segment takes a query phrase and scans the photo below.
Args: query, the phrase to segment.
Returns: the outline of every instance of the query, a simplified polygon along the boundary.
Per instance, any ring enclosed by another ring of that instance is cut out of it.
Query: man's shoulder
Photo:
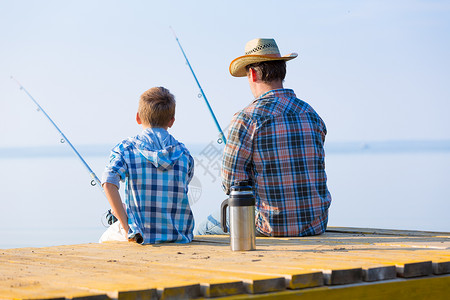
[[[250,122],[259,122],[266,119],[275,117],[277,115],[283,113],[280,107],[279,99],[273,95],[268,95],[255,99],[254,101],[239,111],[235,115],[235,119],[244,120]]]

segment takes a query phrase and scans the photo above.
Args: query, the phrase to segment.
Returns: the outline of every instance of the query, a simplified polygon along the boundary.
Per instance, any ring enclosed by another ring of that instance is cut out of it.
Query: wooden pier
[[[25,248],[0,250],[0,299],[184,299],[217,297],[223,299],[388,299],[450,299],[450,233],[385,230],[334,227],[321,236],[297,238],[257,238],[257,251],[233,252],[229,249],[229,236],[197,236],[191,244],[167,244],[147,246],[124,242],[60,246],[40,248]]]

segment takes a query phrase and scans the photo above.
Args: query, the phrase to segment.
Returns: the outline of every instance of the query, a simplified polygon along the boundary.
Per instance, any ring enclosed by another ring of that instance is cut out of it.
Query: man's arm
[[[189,184],[191,181],[193,177],[194,173],[194,161],[193,157],[189,154],[189,162],[188,175],[188,179],[187,183]]]
[[[252,151],[253,153],[252,145],[253,141],[252,140],[255,128],[254,127],[255,125],[248,116],[241,112],[235,115],[232,119],[227,141],[224,151],[221,170],[222,186],[226,194],[229,194],[231,186],[238,182],[238,181],[249,180],[253,181],[252,174]]]
[[[128,235],[129,228],[128,223],[128,218],[123,206],[119,192],[118,188],[116,185],[106,182],[103,185],[104,190],[109,203],[114,211],[114,215],[117,217],[125,231]]]

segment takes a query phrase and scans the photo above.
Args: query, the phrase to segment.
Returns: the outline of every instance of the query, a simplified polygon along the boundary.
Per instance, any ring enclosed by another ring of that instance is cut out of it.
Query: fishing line
[[[219,137],[217,141],[220,145],[222,142],[226,144],[226,139],[220,126],[210,105],[197,78],[183,49],[175,32],[172,27],[170,27],[178,44],[180,49],[193,76],[200,90],[200,94],[198,94],[198,97],[204,99],[212,117],[219,132]]]
[[[97,186],[101,191],[104,195],[104,192],[99,179],[79,153],[72,144],[69,140],[50,117],[46,112],[40,105],[24,87],[12,76],[11,75],[11,79],[15,81],[19,86],[20,90],[24,91],[37,107],[37,112],[41,111],[50,122],[57,130],[61,136],[61,138],[60,142],[62,143],[66,143],[70,146],[73,151],[83,164],[88,171],[90,175],[91,179],[92,177],[91,184],[93,186]]]

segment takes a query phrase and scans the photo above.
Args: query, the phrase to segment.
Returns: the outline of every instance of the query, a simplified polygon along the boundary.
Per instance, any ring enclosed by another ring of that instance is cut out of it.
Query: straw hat
[[[229,69],[231,75],[235,77],[242,77],[246,76],[246,72],[245,67],[248,65],[259,62],[268,61],[282,60],[287,61],[295,58],[299,55],[297,53],[293,53],[283,56],[281,56],[277,45],[274,39],[257,38],[250,41],[246,44],[245,49],[245,55],[238,57],[231,62]]]

